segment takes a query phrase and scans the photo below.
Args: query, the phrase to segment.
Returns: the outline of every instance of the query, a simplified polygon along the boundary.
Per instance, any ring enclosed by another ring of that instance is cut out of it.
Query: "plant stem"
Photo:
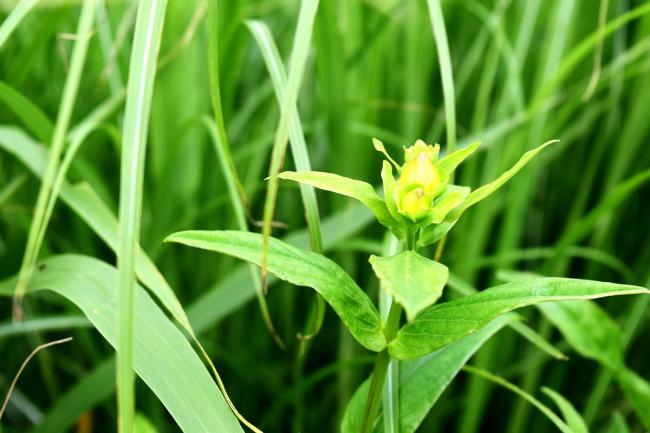
[[[367,433],[371,431],[374,417],[381,392],[386,375],[387,369],[391,359],[387,349],[385,349],[377,355],[371,381],[369,392],[364,411],[361,433]],[[397,302],[392,302],[385,328],[386,341],[390,342],[395,336],[399,327],[402,308]]]

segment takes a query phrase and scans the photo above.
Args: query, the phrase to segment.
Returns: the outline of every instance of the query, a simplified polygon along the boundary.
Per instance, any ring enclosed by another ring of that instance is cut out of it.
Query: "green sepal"
[[[473,154],[480,145],[480,142],[476,141],[465,147],[457,150],[447,155],[438,161],[436,164],[438,168],[449,175],[468,157]]]

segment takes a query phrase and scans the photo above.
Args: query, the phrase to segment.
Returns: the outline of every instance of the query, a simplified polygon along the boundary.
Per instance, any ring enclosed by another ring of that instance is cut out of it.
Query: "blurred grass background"
[[[500,192],[468,213],[449,237],[442,258],[454,274],[480,289],[494,284],[499,269],[523,269],[551,275],[650,285],[650,187],[650,10],[648,2],[628,0],[484,0],[448,0],[442,2],[453,68],[459,147],[475,139],[483,142],[482,151],[460,170],[457,182],[475,187],[497,176],[526,150],[554,137],[562,140]],[[265,327],[246,267],[229,258],[161,243],[168,234],[183,229],[238,228],[218,156],[202,119],[211,113],[205,4],[201,1],[169,1],[154,92],[147,158],[141,243],[173,287],[216,365],[237,408],[264,431],[336,431],[348,398],[369,371],[372,359],[347,333],[330,310],[305,359],[299,359],[297,338],[315,301],[310,291],[276,283],[267,297],[270,315],[288,350],[279,350]],[[371,146],[371,136],[381,139],[395,157],[418,138],[445,146],[445,116],[438,59],[426,2],[419,0],[321,0],[298,106],[312,168],[378,183],[381,158]],[[93,420],[93,431],[115,431],[114,375],[104,362],[113,352],[72,306],[49,294],[25,299],[28,316],[63,320],[64,330],[49,325],[37,332],[17,332],[11,325],[11,302],[0,304],[0,381],[3,389],[33,345],[62,335],[74,335],[75,341],[41,354],[22,379],[0,431],[64,431],[32,426],[41,419]],[[257,19],[267,23],[287,65],[299,9],[297,0],[229,0],[220,2],[219,55],[222,107],[233,159],[249,200],[251,219],[262,220],[266,176],[280,109],[259,48],[244,22]],[[42,141],[57,114],[80,8],[78,2],[44,2],[29,13],[0,49],[0,123],[20,127]],[[585,415],[594,432],[606,431],[615,412],[625,417],[634,432],[642,430],[627,401],[598,365],[573,353],[568,363],[552,360],[506,330],[491,340],[472,361],[534,392],[543,384],[564,393]],[[460,375],[429,415],[420,431],[539,433],[552,430],[551,424],[519,398],[472,376]],[[97,19],[71,124],[75,125],[105,100],[121,94],[127,74],[135,13],[134,2],[106,2],[106,16]],[[347,199],[318,192],[326,251],[373,294],[378,286],[367,262],[368,253],[382,252],[384,233],[371,217]],[[40,183],[21,162],[5,151],[0,153],[0,279],[15,274],[19,269]],[[110,209],[117,211],[119,183],[121,106],[89,136],[71,165],[68,181],[90,183]],[[59,202],[45,238],[42,256],[77,251],[114,263],[115,256],[75,213]],[[646,348],[649,336],[647,300],[635,297],[601,302],[622,326],[628,343],[628,364],[646,379],[650,374]],[[274,219],[287,225],[274,230],[274,236],[306,236],[304,212],[297,187],[282,183]],[[178,431],[164,408],[147,388],[139,382],[137,406],[162,432]],[[533,310],[527,312],[529,323],[566,350],[560,337]],[[598,41],[600,8],[610,26],[601,45]],[[66,407],[66,399],[77,384],[86,385]],[[4,21],[16,2],[4,2],[0,18]],[[43,114],[20,110],[25,104],[37,106]]]

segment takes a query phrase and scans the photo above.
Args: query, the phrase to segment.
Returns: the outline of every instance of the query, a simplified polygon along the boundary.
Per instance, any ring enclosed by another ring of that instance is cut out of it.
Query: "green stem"
[[[372,429],[378,402],[386,375],[387,369],[391,359],[386,348],[377,355],[373,372],[368,396],[364,410],[361,433],[369,433]],[[402,311],[402,307],[396,302],[392,302],[385,328],[385,333],[387,341],[391,341],[395,336],[398,330]]]

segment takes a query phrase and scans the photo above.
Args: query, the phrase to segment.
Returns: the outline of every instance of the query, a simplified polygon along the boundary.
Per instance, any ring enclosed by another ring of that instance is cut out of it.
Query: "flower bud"
[[[413,145],[405,150],[405,162],[402,167],[401,174],[397,187],[397,194],[398,212],[414,222],[420,222],[431,215],[434,199],[442,193],[447,185],[440,171],[435,164],[438,156],[439,146],[430,146],[419,140]]]

